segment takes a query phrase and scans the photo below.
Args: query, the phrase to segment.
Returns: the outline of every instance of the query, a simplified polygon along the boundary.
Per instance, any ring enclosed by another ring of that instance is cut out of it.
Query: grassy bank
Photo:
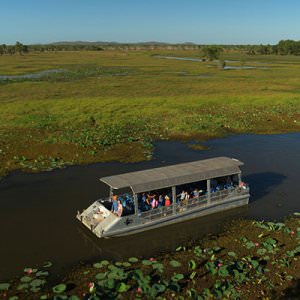
[[[236,53],[224,53],[224,59],[241,59],[241,62],[230,62],[231,65],[251,65],[258,69],[232,70],[219,70],[214,62],[202,62],[180,61],[157,58],[153,54],[163,54],[188,57],[195,57],[199,54],[194,51],[160,52],[121,52],[115,51],[83,52],[36,53],[20,56],[0,56],[0,75],[15,75],[51,69],[60,69],[66,72],[47,75],[38,79],[7,80],[0,83],[0,176],[16,169],[35,171],[45,170],[70,164],[77,164],[111,160],[136,161],[151,158],[151,142],[156,139],[203,139],[235,133],[275,133],[299,131],[300,125],[300,111],[299,76],[300,58],[291,56],[283,57],[261,56],[249,57]]]
[[[10,282],[0,284],[0,293],[1,299],[134,299],[249,299],[299,299],[300,261],[300,212],[281,223],[251,221],[247,220],[236,221],[228,225],[226,231],[218,236],[187,246],[179,245],[175,252],[158,257],[144,258],[130,257],[128,261],[110,262],[105,260],[89,265],[79,266],[69,273],[60,283],[54,284],[47,283],[47,278],[52,264],[48,262],[38,270],[34,268],[25,268],[23,276]]]

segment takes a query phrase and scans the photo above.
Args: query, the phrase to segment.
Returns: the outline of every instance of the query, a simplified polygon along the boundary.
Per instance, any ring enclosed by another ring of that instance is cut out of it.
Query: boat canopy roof
[[[241,173],[239,166],[243,165],[243,163],[237,159],[226,157],[218,157],[214,158],[184,163],[162,167],[127,173],[111,176],[101,178],[100,180],[114,189],[118,189],[130,187],[134,193],[138,193],[160,189],[168,187],[180,185],[229,175]]]

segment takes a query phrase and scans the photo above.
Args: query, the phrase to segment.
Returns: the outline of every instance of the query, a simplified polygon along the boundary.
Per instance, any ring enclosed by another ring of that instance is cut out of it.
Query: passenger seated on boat
[[[121,217],[123,212],[123,207],[120,200],[119,199],[117,203],[118,205],[117,213],[118,217]]]
[[[200,194],[200,193],[198,188],[195,188],[193,192],[193,196],[194,198],[198,198]]]
[[[241,181],[239,185],[239,187],[242,187],[240,188],[246,189],[247,188],[247,184],[245,182]]]
[[[117,196],[113,196],[112,199],[112,206],[111,211],[116,214],[117,214],[118,210],[118,205]]]

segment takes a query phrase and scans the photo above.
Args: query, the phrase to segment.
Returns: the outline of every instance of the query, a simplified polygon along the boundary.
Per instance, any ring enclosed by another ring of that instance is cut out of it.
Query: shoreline
[[[193,135],[180,135],[174,136],[160,140],[156,139],[144,146],[135,142],[127,144],[118,144],[113,147],[113,149],[104,149],[104,159],[100,152],[99,160],[95,157],[93,157],[92,161],[87,160],[85,161],[83,157],[81,162],[76,162],[72,163],[68,162],[63,162],[47,169],[39,168],[28,168],[21,167],[10,170],[3,174],[0,171],[0,182],[9,176],[13,175],[16,171],[18,173],[20,172],[24,174],[35,174],[54,171],[59,169],[80,166],[87,166],[95,164],[115,162],[126,163],[135,163],[150,160],[153,158],[153,154],[156,142],[165,141],[185,143],[190,143],[189,147],[196,151],[205,151],[210,149],[206,146],[202,144],[215,139],[220,139],[238,135],[273,135],[296,134],[300,132],[297,130],[284,130],[286,131],[262,132],[258,132],[254,133],[250,132],[222,133],[214,135],[195,134]],[[106,153],[111,150],[113,154],[110,155]],[[133,149],[137,144],[137,149]]]

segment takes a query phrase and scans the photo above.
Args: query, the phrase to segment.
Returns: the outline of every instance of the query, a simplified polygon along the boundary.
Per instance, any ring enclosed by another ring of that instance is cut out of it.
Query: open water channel
[[[132,256],[154,256],[162,252],[172,250],[182,243],[199,239],[206,235],[219,232],[227,221],[238,218],[252,218],[262,220],[278,220],[296,211],[300,212],[300,133],[276,135],[241,135],[212,140],[204,144],[211,148],[204,151],[196,151],[189,148],[187,143],[164,141],[156,143],[153,160],[137,163],[126,164],[114,162],[70,167],[64,169],[34,174],[15,172],[0,181],[0,280],[4,280],[20,274],[25,266],[35,266],[49,260],[54,263],[53,271],[57,273],[75,265],[80,261],[87,261],[95,259],[120,259]],[[93,201],[107,194],[107,191],[99,181],[100,177],[131,171],[208,158],[222,155],[238,158],[246,164],[242,168],[244,181],[250,184],[251,199],[248,206],[237,209],[127,237],[100,240],[90,234],[75,218],[76,212],[88,206]]]

